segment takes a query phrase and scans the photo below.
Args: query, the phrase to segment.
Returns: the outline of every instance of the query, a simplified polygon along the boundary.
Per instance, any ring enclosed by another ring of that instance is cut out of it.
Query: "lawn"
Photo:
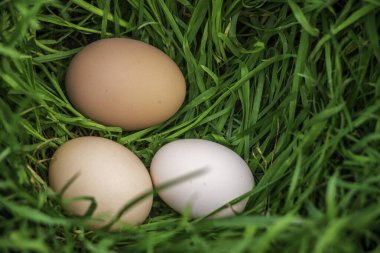
[[[380,0],[304,0],[273,1],[241,0],[177,0],[80,0],[62,1],[40,0],[1,0],[0,5],[0,252],[208,252],[341,253],[380,252]],[[244,213],[227,219],[190,219],[174,212],[156,196],[150,215],[144,224],[114,232],[104,230],[90,231],[83,226],[83,218],[68,215],[61,207],[59,197],[49,188],[47,171],[50,159],[55,150],[69,139],[87,135],[101,136],[116,141],[136,153],[148,168],[155,152],[164,144],[176,139],[199,138],[218,142],[234,150],[248,163],[256,182]],[[185,76],[187,87],[186,99],[179,112],[163,124],[138,131],[123,131],[119,128],[102,125],[84,117],[69,103],[64,86],[66,69],[73,56],[83,47],[96,40],[110,37],[128,37],[146,42],[162,50],[178,64]]]

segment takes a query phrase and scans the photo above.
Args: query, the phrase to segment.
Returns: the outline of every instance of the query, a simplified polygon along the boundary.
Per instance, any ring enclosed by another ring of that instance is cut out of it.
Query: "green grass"
[[[99,1],[3,0],[0,4],[0,252],[267,252],[295,253],[380,252],[380,48],[379,44],[380,4],[379,0],[309,1],[246,1],[130,0]],[[250,198],[245,213],[233,218],[214,220],[203,219],[193,220],[175,213],[156,197],[150,216],[143,225],[114,232],[85,230],[82,217],[69,217],[60,207],[59,199],[47,185],[47,171],[49,160],[56,148],[67,140],[84,135],[98,135],[117,141],[135,152],[148,167],[153,156],[160,146],[177,138],[201,138],[216,141],[233,149],[246,160],[253,172],[257,185],[249,194]],[[161,125],[135,132],[123,132],[120,128],[104,126],[85,118],[70,105],[64,90],[64,77],[69,60],[86,44],[105,37],[131,37],[159,47],[180,66],[187,80],[187,97],[182,109],[172,118]]]

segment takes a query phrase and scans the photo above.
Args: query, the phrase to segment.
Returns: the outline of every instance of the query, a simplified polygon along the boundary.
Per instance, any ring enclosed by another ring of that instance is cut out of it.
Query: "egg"
[[[127,130],[135,130],[157,125],[168,119],[178,111],[185,98],[186,88],[184,76],[174,61],[160,50],[140,41],[124,38],[100,39],[83,48],[72,60],[68,68],[65,81],[67,94],[74,107],[83,114],[94,121],[110,126],[117,126]]]
[[[207,215],[238,197],[252,190],[254,183],[254,179],[251,170],[242,158],[233,151],[224,146],[214,142],[198,139],[184,139],[171,142],[163,146],[154,156],[151,163],[150,172],[154,186],[158,188],[158,193],[162,200],[177,212],[182,213],[189,208],[190,212],[190,217],[195,218],[202,217]],[[237,213],[243,212],[247,202],[247,198],[216,213],[212,217],[214,218],[232,216]],[[169,182],[175,182],[171,186]],[[167,184],[167,187],[161,187]]]
[[[95,229],[99,228],[113,219],[118,212],[127,204],[134,199],[144,194],[152,191],[152,183],[148,172],[144,165],[135,154],[120,144],[104,138],[87,136],[73,139],[65,143],[57,149],[53,156],[49,166],[49,183],[51,187],[55,192],[59,193],[66,187],[62,195],[63,205],[70,213],[78,215],[84,215],[90,206],[91,200],[77,199],[80,197],[92,197],[96,202],[97,206],[93,214],[93,220],[89,223],[89,227]],[[126,224],[141,224],[148,216],[152,206],[153,194],[149,195],[126,211],[112,229],[117,229]]]

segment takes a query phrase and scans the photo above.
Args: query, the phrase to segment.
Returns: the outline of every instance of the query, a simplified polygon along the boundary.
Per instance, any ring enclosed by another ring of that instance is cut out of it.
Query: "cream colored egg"
[[[91,119],[109,126],[117,126],[127,130],[134,130],[149,127],[162,123],[176,113],[184,101],[186,90],[185,80],[180,70],[174,61],[160,50],[143,42],[131,39],[121,38],[113,38],[111,39],[103,39],[92,43],[83,48],[73,59],[68,68],[66,78],[66,88],[69,99],[80,112]]]
[[[49,183],[53,190],[60,193],[66,185],[69,185],[62,195],[64,206],[68,211],[78,215],[84,215],[89,207],[91,202],[87,200],[71,200],[74,198],[84,196],[92,197],[96,200],[97,206],[93,215],[94,220],[88,225],[92,228],[99,228],[114,218],[124,205],[145,193],[152,191],[152,184],[148,171],[138,157],[129,150],[116,142],[100,137],[80,137],[69,141],[62,145],[55,153],[51,161],[49,168]],[[152,194],[141,201],[125,212],[113,229],[119,228],[124,224],[142,224],[149,214],[152,204],[153,197]],[[67,183],[74,179],[71,184]]]

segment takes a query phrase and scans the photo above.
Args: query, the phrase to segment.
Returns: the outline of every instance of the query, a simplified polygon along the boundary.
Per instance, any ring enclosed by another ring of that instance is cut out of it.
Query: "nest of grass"
[[[0,1],[0,252],[7,252],[316,252],[379,252],[380,226],[380,51],[379,43],[380,5],[377,0],[357,1],[257,1],[243,0],[213,1],[133,0],[125,1],[91,0],[51,1],[51,0]],[[47,170],[50,158],[57,147],[69,139],[85,135],[102,136],[118,142],[135,152],[147,167],[160,146],[176,138],[202,138],[222,143],[240,154],[249,165],[257,182],[244,213],[233,218],[210,220],[191,220],[174,212],[156,197],[149,219],[144,224],[114,232],[86,230],[82,218],[69,216],[62,209],[58,198],[47,185]],[[64,78],[69,61],[82,47],[93,41],[108,37],[128,37],[144,41],[164,51],[179,65],[187,80],[187,95],[184,106],[173,118],[159,126],[135,132],[125,132],[118,128],[103,126],[84,117],[71,106],[65,93]]]

